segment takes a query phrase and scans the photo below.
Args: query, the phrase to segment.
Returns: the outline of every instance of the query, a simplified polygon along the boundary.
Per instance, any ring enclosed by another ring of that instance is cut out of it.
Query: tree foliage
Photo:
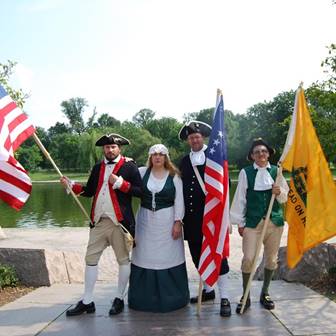
[[[83,116],[85,109],[88,105],[88,103],[86,99],[79,97],[75,97],[65,101],[62,101],[61,105],[61,109],[63,113],[67,118],[69,122],[69,128],[72,133],[81,134],[87,130],[92,128],[94,124],[94,120],[97,114],[96,108],[94,108],[92,114],[89,118],[87,123],[85,123]]]
[[[9,60],[8,59],[7,63],[0,63],[0,83],[6,90],[13,100],[16,101],[17,105],[21,107],[22,108],[26,100],[29,96],[29,95],[23,92],[22,89],[14,90],[8,83],[10,77],[13,73],[15,67],[17,63]]]
[[[106,113],[104,113],[98,118],[96,123],[94,123],[93,127],[96,128],[111,128],[120,126],[120,121],[118,120]]]
[[[134,159],[140,165],[146,164],[149,147],[156,143],[164,143],[169,149],[171,158],[176,164],[190,150],[185,142],[178,140],[178,133],[184,122],[196,119],[212,125],[214,108],[208,108],[195,112],[185,114],[183,123],[169,116],[158,118],[153,110],[145,108],[135,113],[131,121],[122,122],[107,113],[101,114],[96,121],[97,113],[95,107],[86,123],[83,116],[88,104],[87,99],[76,97],[61,102],[61,110],[67,118],[68,123],[57,122],[46,131],[38,126],[37,133],[45,146],[61,169],[75,169],[88,172],[95,162],[102,158],[102,149],[95,146],[96,140],[104,134],[113,133],[118,133],[131,140],[131,145],[122,147],[123,154]],[[279,160],[286,139],[294,107],[295,91],[289,90],[280,93],[270,100],[257,103],[250,107],[245,114],[233,114],[230,110],[225,110],[225,126],[227,133],[228,154],[229,164],[239,167],[245,166],[248,162],[246,158],[252,139],[261,137],[277,150],[272,162]],[[328,55],[321,63],[323,70],[327,75],[327,79],[323,82],[316,82],[305,90],[307,100],[313,123],[328,161],[336,163],[336,44],[331,44],[328,48]],[[18,158],[26,169],[50,168],[50,165],[41,154],[31,137],[20,148],[17,153]],[[5,65],[0,63],[0,82],[17,102],[22,105],[27,97],[21,90],[13,90],[8,84],[8,80],[13,72],[15,62],[8,61]]]
[[[336,90],[336,44],[332,44],[326,48],[328,48],[328,56],[322,61],[321,65],[323,68],[324,73],[327,75],[327,80],[321,83],[322,86],[327,89],[334,91]]]
[[[133,116],[132,120],[135,125],[143,128],[148,129],[148,127],[149,123],[153,120],[155,116],[155,112],[150,109],[146,108],[144,109],[142,109]]]
[[[17,150],[16,155],[18,160],[24,168],[28,171],[33,171],[37,170],[43,160],[42,154],[40,150],[36,144],[33,145],[29,147],[27,146],[22,146]]]

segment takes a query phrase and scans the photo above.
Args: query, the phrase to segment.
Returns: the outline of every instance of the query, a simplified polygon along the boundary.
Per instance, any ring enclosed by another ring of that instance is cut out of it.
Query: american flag
[[[229,256],[229,184],[226,137],[226,133],[224,127],[224,117],[223,96],[219,90],[217,98],[215,113],[212,129],[206,155],[205,180],[206,196],[202,229],[203,233],[203,239],[200,259],[198,271],[203,281],[212,286],[217,280],[219,275],[222,259]]]
[[[21,144],[24,141],[36,131],[34,127],[28,118],[16,104],[7,93],[5,89],[0,84],[0,199],[7,203],[13,208],[19,211],[28,198],[30,194],[32,186],[31,181],[25,170],[15,158],[14,153],[15,151]]]

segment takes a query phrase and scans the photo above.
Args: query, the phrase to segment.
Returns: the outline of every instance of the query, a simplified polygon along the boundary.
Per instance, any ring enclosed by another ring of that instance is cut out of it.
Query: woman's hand
[[[175,240],[181,237],[182,235],[182,222],[180,220],[176,220],[173,225],[172,230],[172,236],[174,240]]]
[[[238,232],[241,237],[243,237],[244,227],[238,227]]]

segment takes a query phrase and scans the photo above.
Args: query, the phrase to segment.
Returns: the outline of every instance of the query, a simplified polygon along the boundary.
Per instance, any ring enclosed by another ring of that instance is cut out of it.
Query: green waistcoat
[[[247,176],[248,186],[247,190],[246,219],[245,227],[255,228],[262,218],[266,216],[268,208],[272,195],[272,189],[267,190],[263,191],[255,191],[254,187],[256,175],[258,170],[252,165],[244,168]],[[282,209],[277,200],[275,200],[273,206],[271,214],[271,220],[275,225],[280,226],[284,226],[283,213]],[[277,173],[277,167],[271,164],[271,168],[267,168],[267,169],[274,180],[275,181]]]
[[[143,195],[141,198],[141,206],[150,210],[156,211],[161,209],[170,207],[174,205],[175,197],[175,186],[173,180],[173,176],[169,175],[166,180],[165,184],[163,188],[159,193],[155,193],[155,207],[153,207],[152,200],[152,193],[147,187],[148,180],[150,175],[151,169],[147,169],[145,174],[143,178]]]

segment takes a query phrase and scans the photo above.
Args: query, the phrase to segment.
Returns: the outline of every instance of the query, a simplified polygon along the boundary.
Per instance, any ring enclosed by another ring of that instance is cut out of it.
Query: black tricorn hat
[[[180,130],[178,136],[180,140],[186,140],[190,134],[196,133],[200,133],[202,136],[207,137],[210,135],[211,131],[211,126],[203,122],[195,120],[194,120],[187,122]]]
[[[258,146],[262,145],[266,147],[268,151],[270,156],[274,154],[275,153],[275,149],[274,149],[267,144],[262,138],[256,138],[258,139],[254,139],[251,146],[247,157],[249,159],[247,160],[253,161],[252,157],[253,151],[256,146]]]
[[[111,144],[122,145],[129,145],[130,143],[131,142],[127,139],[118,134],[112,133],[113,134],[108,134],[104,135],[96,141],[95,145],[98,146],[102,146]]]

